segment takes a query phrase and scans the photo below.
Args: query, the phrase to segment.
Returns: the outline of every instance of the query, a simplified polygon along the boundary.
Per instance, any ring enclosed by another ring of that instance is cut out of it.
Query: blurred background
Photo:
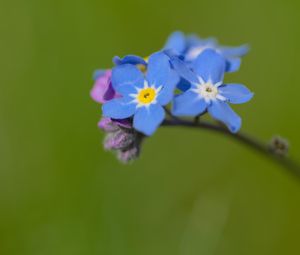
[[[0,212],[0,255],[7,255],[95,255],[167,255],[235,255],[300,254],[299,240],[300,224],[300,182],[283,169],[230,139],[207,131],[188,130],[183,128],[162,128],[144,144],[141,159],[128,166],[120,164],[113,155],[102,150],[103,133],[96,128],[101,113],[99,105],[90,100],[89,93],[93,83],[92,74],[95,69],[111,67],[113,55],[136,54],[146,56],[162,47],[168,35],[175,30],[197,33],[203,37],[217,36],[222,43],[228,45],[251,44],[251,53],[244,58],[240,72],[227,75],[228,81],[245,83],[255,94],[255,98],[249,103],[234,108],[243,118],[243,130],[268,141],[274,133],[289,138],[291,145],[291,156],[300,161],[300,134],[299,99],[300,91],[299,60],[300,31],[299,0],[235,0],[217,1],[195,0],[110,1],[92,0],[0,0]]]

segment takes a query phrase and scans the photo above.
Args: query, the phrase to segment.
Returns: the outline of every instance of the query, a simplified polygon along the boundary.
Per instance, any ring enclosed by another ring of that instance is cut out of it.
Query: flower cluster
[[[228,104],[240,104],[249,101],[253,95],[244,85],[232,83],[223,83],[224,73],[237,71],[241,63],[241,57],[249,51],[246,45],[235,47],[226,47],[219,45],[215,39],[202,39],[194,35],[185,36],[182,32],[174,32],[168,39],[164,47],[146,58],[133,55],[128,55],[123,58],[117,57],[112,58],[115,66],[110,70],[96,71],[94,75],[95,83],[90,96],[97,102],[102,104],[103,117],[98,126],[106,132],[104,144],[105,149],[116,151],[120,160],[128,162],[138,157],[143,137],[151,136],[163,122],[166,117],[166,111],[170,105],[170,117],[198,117],[207,113],[213,118],[226,125],[232,133],[238,132],[241,126],[241,119]]]

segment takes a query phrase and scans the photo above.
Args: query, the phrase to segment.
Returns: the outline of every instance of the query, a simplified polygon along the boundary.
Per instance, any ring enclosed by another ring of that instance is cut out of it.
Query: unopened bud
[[[109,118],[105,117],[103,117],[98,123],[98,127],[105,131],[106,132],[115,132],[119,130],[119,126]]]
[[[120,119],[120,120],[108,118],[107,117],[103,117],[98,123],[98,127],[105,131],[106,132],[115,132],[119,130],[121,128],[128,129],[132,129],[132,125],[130,121],[127,119]]]
[[[135,142],[135,135],[131,132],[126,131],[122,129],[117,130],[119,131],[108,133],[106,136],[104,140],[104,148],[107,150],[120,150],[125,149],[130,146]]]
[[[134,146],[125,150],[122,150],[118,151],[117,157],[121,162],[126,164],[135,160],[139,157],[140,150],[138,146]]]
[[[289,148],[289,144],[287,140],[279,136],[274,136],[271,140],[269,144],[269,148],[271,152],[279,156],[286,156],[288,154]]]

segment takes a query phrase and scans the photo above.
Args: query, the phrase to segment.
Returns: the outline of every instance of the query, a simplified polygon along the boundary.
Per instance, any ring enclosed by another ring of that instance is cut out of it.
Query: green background
[[[227,81],[244,83],[255,92],[255,98],[249,103],[234,108],[243,118],[243,129],[267,141],[274,134],[281,134],[291,141],[291,156],[299,160],[300,139],[299,102],[300,89],[299,60],[300,31],[299,0],[290,0],[162,1],[40,0],[0,0],[0,238],[0,255],[92,255],[96,254],[111,255],[195,255],[263,255],[300,254],[299,238],[300,190],[299,181],[263,157],[225,137],[205,131],[162,128],[144,144],[141,159],[128,166],[121,165],[113,155],[102,150],[103,134],[96,127],[101,108],[89,98],[89,92],[93,83],[91,75],[96,68],[110,68],[113,55],[137,54],[145,56],[161,48],[169,34],[175,30],[198,33],[202,36],[217,36],[222,43],[232,45],[247,43],[251,44],[251,53],[244,58],[240,72],[227,75]]]

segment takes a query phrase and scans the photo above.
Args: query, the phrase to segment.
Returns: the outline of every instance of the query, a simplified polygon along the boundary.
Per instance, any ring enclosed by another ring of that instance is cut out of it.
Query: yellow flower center
[[[155,101],[156,96],[156,92],[155,89],[151,88],[144,88],[146,89],[142,89],[139,93],[137,97],[137,98],[139,102],[139,103],[144,104],[150,104],[154,99]]]

